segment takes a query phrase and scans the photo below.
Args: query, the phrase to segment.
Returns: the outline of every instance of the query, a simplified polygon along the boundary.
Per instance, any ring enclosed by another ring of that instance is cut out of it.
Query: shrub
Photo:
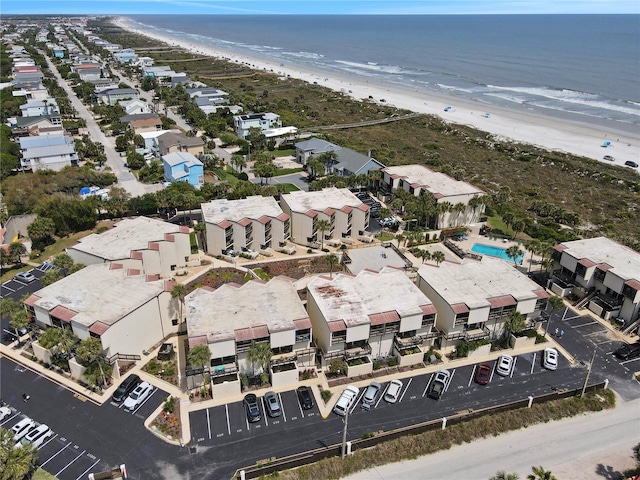
[[[378,370],[382,367],[382,363],[379,361],[374,361],[373,366],[373,370]]]
[[[172,396],[171,396],[166,399],[165,399],[163,407],[165,411],[170,412],[168,413],[173,413],[175,409],[175,404],[176,398]]]
[[[322,390],[321,392],[321,396],[324,401],[326,402],[331,398],[332,394],[333,393],[329,390]]]
[[[396,366],[398,365],[398,361],[397,357],[391,357],[388,361],[388,365],[391,367]]]

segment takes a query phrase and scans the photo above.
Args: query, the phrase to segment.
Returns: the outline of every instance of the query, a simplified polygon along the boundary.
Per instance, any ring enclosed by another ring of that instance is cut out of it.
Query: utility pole
[[[590,362],[588,368],[584,383],[580,397],[581,398],[583,398],[588,382],[588,381],[592,368],[595,358],[596,352],[596,348],[594,348],[594,351]]]
[[[342,442],[341,455],[341,459],[345,459],[344,458],[346,454],[346,443],[348,424],[349,413],[351,408],[351,406],[348,407],[346,411],[344,423],[343,437]]]

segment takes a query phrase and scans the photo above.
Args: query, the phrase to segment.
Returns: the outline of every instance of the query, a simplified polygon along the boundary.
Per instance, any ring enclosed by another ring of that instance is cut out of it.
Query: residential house
[[[582,299],[578,305],[583,306],[607,320],[616,319],[627,328],[638,322],[640,311],[640,253],[613,240],[603,237],[562,242],[555,246],[552,253],[553,271],[548,287],[559,296],[575,295]]]
[[[125,100],[135,100],[139,99],[139,93],[137,90],[130,88],[117,88],[102,91],[97,94],[98,98],[104,103],[110,106],[117,105],[120,101]]]
[[[197,158],[191,154],[186,152],[176,152],[162,156],[165,180],[172,183],[178,181],[184,181],[199,189],[204,183],[204,178],[203,163]]]
[[[48,115],[29,117],[16,117],[14,125],[12,122],[12,136],[35,136],[58,135],[64,135],[64,130],[60,114],[56,114],[54,115]]]
[[[114,53],[113,54],[114,58],[120,63],[122,64],[135,62],[137,55],[133,49],[127,48],[128,49],[123,49]]]
[[[84,82],[88,82],[94,80],[98,80],[103,78],[103,72],[101,67],[96,63],[91,62],[89,63],[82,63],[75,65],[71,66],[71,71],[77,73],[80,79]]]
[[[261,113],[257,114],[237,115],[233,117],[235,130],[236,134],[239,138],[246,139],[249,134],[251,128],[257,128],[262,131],[282,127],[282,123],[279,115],[272,113]]]
[[[49,115],[60,114],[60,110],[55,99],[53,98],[47,98],[45,99],[29,99],[24,105],[20,105],[21,115],[24,117],[39,117],[43,115]]]
[[[393,356],[397,356],[402,366],[423,362],[424,353],[423,348],[432,345],[438,334],[432,330],[436,321],[436,310],[430,299],[410,280],[402,269],[386,267],[379,271],[364,270],[356,275],[338,273],[332,276],[325,275],[313,278],[307,285],[307,309],[313,330],[315,344],[321,351],[322,365],[326,367],[334,359],[345,359],[349,365],[346,374],[350,376],[365,375],[372,372],[372,360]]]
[[[178,331],[179,300],[170,297],[174,282],[162,279],[156,275],[147,275],[139,270],[127,268],[117,263],[90,265],[39,290],[25,300],[25,307],[32,316],[36,324],[42,327],[68,327],[82,340],[92,337],[100,340],[102,351],[107,358],[117,354],[126,355],[141,355],[168,336]]]
[[[135,99],[133,100],[122,100],[118,102],[123,109],[127,115],[135,115],[147,113],[151,113],[152,109],[151,105],[140,99]]]
[[[187,295],[185,300],[189,349],[202,344],[207,346],[211,354],[210,362],[214,397],[241,394],[240,375],[250,377],[263,373],[267,375],[273,388],[288,386],[295,387],[298,382],[299,372],[314,364],[315,349],[311,347],[312,329],[307,312],[291,279],[284,277],[276,277],[266,282],[252,280],[241,286],[233,283],[225,284],[214,290],[207,287],[197,289]],[[251,361],[249,355],[253,342],[268,344],[272,354],[271,359],[263,365]]]
[[[471,224],[479,222],[481,216],[484,211],[484,200],[485,192],[466,182],[457,180],[443,173],[433,171],[422,165],[404,165],[383,168],[383,187],[389,194],[398,189],[402,189],[417,197],[428,194],[433,195],[437,206],[445,207],[430,219],[429,228],[445,228]],[[456,205],[462,206],[456,210]]]
[[[494,339],[500,337],[505,331],[505,322],[515,310],[524,315],[528,323],[537,320],[546,307],[549,295],[546,290],[508,263],[500,259],[484,256],[481,261],[466,259],[460,264],[445,262],[437,267],[426,265],[419,269],[418,274],[417,285],[432,301],[437,311],[436,329],[441,333],[441,348],[454,346],[460,340],[477,340],[489,338]]]
[[[369,226],[369,207],[346,188],[340,189],[333,187],[311,192],[298,191],[283,195],[280,202],[283,210],[291,219],[291,242],[316,248],[320,247],[322,243],[320,235],[324,235],[325,242],[335,239],[341,242],[350,243],[353,237],[361,236]],[[323,232],[318,232],[317,223],[321,219],[329,222],[330,229]]]
[[[124,268],[138,270],[148,275],[158,275],[162,278],[169,278],[182,268],[199,264],[199,257],[191,255],[189,228],[155,219],[141,216],[134,218],[129,218],[116,223],[113,228],[99,234],[91,234],[79,240],[77,244],[66,249],[66,253],[77,263],[88,265],[103,263],[120,263]]]
[[[314,137],[308,140],[301,142],[295,144],[296,152],[296,161],[302,165],[306,165],[309,159],[320,155],[324,153],[331,152],[335,153],[336,158],[330,165],[326,165],[326,173],[347,176],[367,174],[372,170],[380,170],[386,166],[371,156],[370,152],[366,155],[360,153],[350,149],[341,147],[326,141]]]
[[[284,213],[277,201],[273,197],[251,196],[244,199],[235,200],[219,199],[201,205],[203,222],[205,222],[207,251],[214,256],[224,253],[246,251],[260,251],[268,253],[269,249],[276,247],[284,247],[290,235],[290,216]]]
[[[159,115],[155,113],[151,113],[147,114],[129,115],[120,118],[120,121],[129,125],[136,135],[148,132],[153,132],[162,130],[162,121]]]
[[[116,78],[100,78],[99,79],[91,80],[87,83],[91,83],[94,85],[94,89],[95,95],[99,97],[101,92],[109,90],[117,89],[119,84]]]
[[[160,155],[166,155],[171,153],[180,152],[190,153],[195,156],[204,154],[204,140],[200,137],[191,137],[186,135],[179,131],[168,131],[157,137],[158,149]]]
[[[50,170],[59,171],[68,166],[78,166],[78,157],[76,153],[74,139],[66,136],[53,135],[51,136],[23,137],[19,139],[22,153],[21,165],[23,169],[29,169],[34,172],[40,170]]]

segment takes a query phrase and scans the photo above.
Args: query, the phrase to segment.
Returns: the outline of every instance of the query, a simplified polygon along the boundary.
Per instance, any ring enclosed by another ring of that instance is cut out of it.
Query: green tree
[[[0,427],[0,480],[21,480],[30,478],[35,468],[39,450],[31,445],[25,445],[15,446],[15,441],[13,432]]]
[[[252,366],[252,375],[255,376],[256,369],[256,365],[262,368],[266,373],[266,367],[271,358],[272,354],[269,343],[267,342],[258,342],[252,341],[249,348],[248,353],[248,359]]]
[[[79,338],[75,335],[70,327],[63,327],[59,329],[60,331],[58,343],[55,347],[55,354],[59,357],[63,359],[68,359],[72,357],[74,353],[79,342]]]
[[[91,380],[95,380],[91,383],[95,385],[100,385],[104,386],[106,383],[106,377],[104,365],[106,362],[101,358],[102,346],[100,339],[93,337],[89,337],[86,339],[81,341],[78,345],[76,351],[77,358],[83,362],[87,368],[89,375],[85,371],[85,376]]]
[[[56,346],[60,341],[62,337],[62,328],[50,327],[40,334],[38,341],[41,347],[46,349],[50,349]]]
[[[505,338],[511,333],[520,333],[524,330],[526,323],[526,315],[521,313],[516,310],[512,310],[509,314],[504,323],[504,332]]]
[[[188,361],[190,366],[196,366],[209,367],[211,358],[211,351],[207,345],[197,345],[190,349],[187,356]]]
[[[27,232],[34,245],[38,250],[42,250],[53,242],[53,237],[55,233],[55,224],[50,218],[39,216],[27,226]]]
[[[338,257],[334,254],[328,254],[325,258],[325,259],[330,266],[330,278],[332,278],[332,275],[333,269],[335,265],[338,261]]]
[[[14,330],[18,339],[19,337],[19,329],[26,328],[30,322],[30,318],[28,313],[24,309],[20,309],[12,315],[10,325]]]
[[[61,253],[55,257],[53,261],[53,265],[59,269],[64,270],[65,274],[70,270],[74,263],[73,259],[66,253]]]
[[[18,241],[16,241],[9,244],[8,253],[9,258],[12,263],[16,263],[22,266],[22,257],[28,253],[26,248],[24,244]]]
[[[332,360],[329,365],[328,371],[333,374],[346,374],[348,366],[345,360],[341,358],[336,358]]]
[[[435,251],[431,254],[431,259],[435,262],[437,266],[445,260],[445,255],[442,251],[439,250]]]
[[[180,319],[179,323],[182,323],[184,321],[183,314],[183,308],[184,300],[188,292],[187,288],[184,284],[176,283],[173,287],[171,293],[171,297],[174,299],[178,299],[180,307]]]
[[[331,228],[331,223],[330,221],[325,219],[321,219],[316,222],[316,228],[319,233],[320,231],[321,237],[321,249],[325,248],[324,247],[324,232],[329,231]]]
[[[517,266],[517,259],[523,256],[524,252],[520,249],[518,245],[513,245],[506,249],[506,255],[514,262],[514,266]]]
[[[11,317],[23,308],[21,303],[11,298],[5,298],[0,301],[0,315],[3,317]]]
[[[561,297],[560,297],[556,295],[552,295],[548,300],[548,304],[551,308],[553,310],[558,310],[564,307],[564,302]]]
[[[551,472],[546,470],[541,466],[532,466],[532,474],[529,474],[527,477],[528,480],[558,480]]]
[[[514,473],[507,473],[507,472],[503,470],[498,472],[492,477],[488,480],[519,480],[519,478],[518,474]]]
[[[50,285],[61,279],[62,277],[60,270],[56,269],[49,269],[41,278],[41,283],[43,287]]]

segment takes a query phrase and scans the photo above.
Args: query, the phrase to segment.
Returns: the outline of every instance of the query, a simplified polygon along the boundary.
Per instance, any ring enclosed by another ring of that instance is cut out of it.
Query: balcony
[[[470,329],[460,332],[453,332],[446,335],[446,340],[454,340],[463,339],[466,341],[472,341],[484,339],[490,337],[490,332],[488,328],[484,325],[480,328]]]

